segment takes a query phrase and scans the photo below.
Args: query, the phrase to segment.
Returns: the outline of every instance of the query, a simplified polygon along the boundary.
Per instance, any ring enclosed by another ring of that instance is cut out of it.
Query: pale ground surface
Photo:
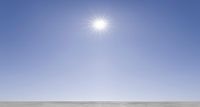
[[[0,102],[0,107],[200,107],[200,102],[74,102],[76,101],[72,102],[54,102],[48,101],[50,102]]]

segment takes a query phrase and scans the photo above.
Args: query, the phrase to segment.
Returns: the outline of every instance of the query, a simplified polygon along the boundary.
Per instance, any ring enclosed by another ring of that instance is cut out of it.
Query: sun
[[[105,19],[101,18],[97,18],[92,21],[92,26],[94,30],[99,31],[103,31],[107,29],[108,25],[108,21]]]

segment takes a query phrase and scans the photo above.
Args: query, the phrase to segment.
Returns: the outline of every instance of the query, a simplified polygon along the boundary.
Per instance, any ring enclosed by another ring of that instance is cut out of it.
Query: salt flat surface
[[[80,102],[76,101],[72,102],[55,102],[51,101],[47,102],[40,102],[36,101],[31,102],[32,101],[28,102],[0,102],[0,107],[200,107],[200,102],[108,102],[91,102]]]

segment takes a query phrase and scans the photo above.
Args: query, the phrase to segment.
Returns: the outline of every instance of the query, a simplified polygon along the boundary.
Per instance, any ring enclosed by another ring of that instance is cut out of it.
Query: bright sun
[[[106,30],[106,29],[108,25],[108,24],[107,20],[106,20],[102,18],[98,18],[94,20],[93,19],[92,26],[95,30],[100,31]]]

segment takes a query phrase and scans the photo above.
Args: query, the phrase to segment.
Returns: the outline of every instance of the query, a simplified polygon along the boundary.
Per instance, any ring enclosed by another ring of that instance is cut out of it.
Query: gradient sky
[[[200,5],[200,0],[0,0],[0,100],[39,100],[92,101],[166,101],[200,100]],[[95,17],[105,17],[109,22],[109,29],[105,32],[99,34],[93,31],[90,27],[90,21]]]

